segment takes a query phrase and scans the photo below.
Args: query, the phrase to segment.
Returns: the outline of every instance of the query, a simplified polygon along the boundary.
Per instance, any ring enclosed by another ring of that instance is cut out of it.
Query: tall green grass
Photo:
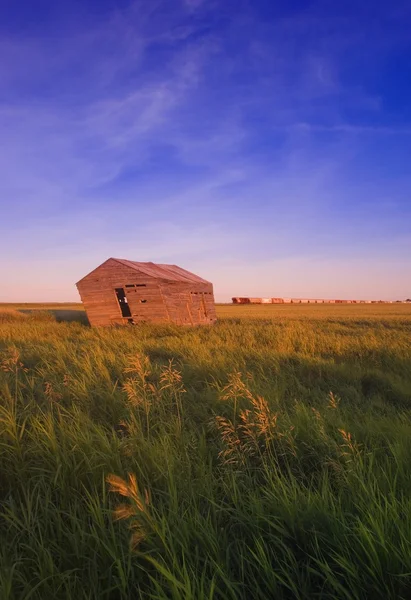
[[[351,314],[293,308],[294,313],[241,313],[222,306],[219,312],[227,314],[214,327],[186,328],[146,325],[127,329],[93,330],[78,322],[59,322],[48,312],[0,317],[0,596],[1,600],[46,599],[224,599],[309,598],[378,599],[411,597],[411,310],[407,307],[354,307]]]

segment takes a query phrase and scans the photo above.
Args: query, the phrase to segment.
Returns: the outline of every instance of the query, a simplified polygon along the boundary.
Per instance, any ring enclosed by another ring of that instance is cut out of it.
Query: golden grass
[[[204,600],[343,599],[407,600],[411,595],[411,478],[411,305],[379,305],[217,306],[219,320],[214,327],[183,328],[168,324],[102,329],[88,328],[81,306],[44,305],[6,308],[11,317],[0,322],[0,599],[127,600],[131,598]]]

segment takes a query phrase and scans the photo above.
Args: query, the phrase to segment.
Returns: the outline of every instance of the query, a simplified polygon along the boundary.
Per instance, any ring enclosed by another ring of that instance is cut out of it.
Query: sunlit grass
[[[10,307],[0,315],[0,599],[147,599],[400,598],[411,598],[411,420],[411,307],[405,305],[245,307],[218,306],[219,322],[213,327],[186,328],[164,325],[95,330],[87,326],[80,307],[41,305],[41,312],[18,312],[27,307]],[[62,310],[70,310],[72,322],[56,322],[62,318]]]

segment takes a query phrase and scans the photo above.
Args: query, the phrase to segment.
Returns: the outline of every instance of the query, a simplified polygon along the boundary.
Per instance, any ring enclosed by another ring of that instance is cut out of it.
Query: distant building
[[[269,298],[243,297],[233,297],[232,300],[233,304],[311,304],[360,304],[383,303],[393,303],[393,301],[371,300],[329,299],[317,299],[295,298],[281,298],[277,297]],[[407,302],[411,303],[411,299],[404,301],[395,301],[398,302]]]

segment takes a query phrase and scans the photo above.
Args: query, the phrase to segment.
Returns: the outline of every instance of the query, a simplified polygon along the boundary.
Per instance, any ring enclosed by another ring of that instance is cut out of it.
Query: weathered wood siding
[[[77,285],[83,303],[89,320],[92,326],[123,324],[128,324],[128,319],[122,316],[120,307],[115,292],[116,288],[124,289],[133,319],[137,322],[143,320],[168,320],[158,283],[153,279],[115,261],[109,260],[91,273]],[[137,284],[145,287],[126,287]],[[141,304],[141,300],[147,301]]]
[[[216,322],[216,315],[214,302],[213,287],[211,284],[201,283],[167,283],[161,283],[162,292],[170,319],[173,322],[183,325],[210,324]]]
[[[153,322],[172,322],[183,325],[211,324],[216,321],[216,317],[212,284],[196,282],[181,283],[153,277],[139,272],[110,258],[78,283],[77,287],[91,326],[127,325],[131,318],[134,323],[146,321]],[[131,317],[122,316],[121,309],[116,295],[116,287],[124,290]]]

